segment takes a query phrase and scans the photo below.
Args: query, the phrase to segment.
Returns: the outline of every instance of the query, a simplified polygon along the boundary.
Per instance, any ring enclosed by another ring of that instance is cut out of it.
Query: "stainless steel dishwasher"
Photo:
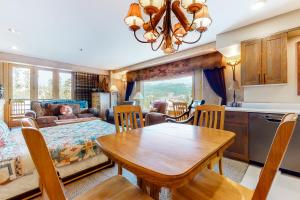
[[[264,164],[271,145],[277,129],[280,123],[283,116],[282,114],[276,114],[254,113],[249,113],[249,159],[253,162],[259,164]],[[299,176],[300,174],[300,120],[299,118],[296,126],[295,131],[292,137],[285,156],[281,166],[281,170],[285,172],[295,174]]]
[[[272,143],[276,130],[280,123],[281,119],[283,115],[277,114],[270,114],[254,113],[250,113],[249,116],[249,159],[260,164],[264,164],[266,160],[268,152]]]

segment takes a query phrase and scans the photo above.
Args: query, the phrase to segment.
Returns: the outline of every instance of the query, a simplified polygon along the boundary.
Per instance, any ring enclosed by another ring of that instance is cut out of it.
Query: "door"
[[[261,61],[262,57],[261,53],[262,41],[261,39],[256,39],[258,40],[246,41],[241,43],[241,73],[242,85],[259,85],[261,82]]]
[[[287,33],[283,33],[277,35],[271,36],[263,39],[262,44],[262,83],[265,84],[274,84],[287,83]]]

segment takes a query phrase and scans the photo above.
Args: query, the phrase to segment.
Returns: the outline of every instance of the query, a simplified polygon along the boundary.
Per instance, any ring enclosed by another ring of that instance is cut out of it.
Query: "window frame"
[[[192,78],[191,83],[192,83],[191,92],[191,96],[193,100],[195,97],[195,73],[188,73],[183,75],[182,75],[178,77],[168,77],[165,79],[152,79],[143,81],[139,81],[138,85],[135,89],[134,87],[133,95],[134,94],[139,91],[143,94],[143,95],[145,99],[145,82],[149,82],[162,81],[167,80],[178,79],[187,77],[191,77]],[[145,109],[144,101],[144,99],[141,104]],[[187,103],[189,103],[188,101]]]
[[[51,71],[53,75],[52,86],[52,99],[50,100],[59,99],[59,73],[70,73],[71,75],[71,99],[75,98],[74,97],[74,87],[73,89],[74,83],[73,74],[71,70],[62,70],[50,67],[38,66],[16,63],[8,63],[9,76],[8,95],[9,99],[13,99],[13,83],[12,85],[13,79],[13,69],[14,67],[19,68],[26,68],[30,69],[30,99],[25,99],[28,100],[39,100],[38,97],[38,72],[39,70],[46,71]]]
[[[65,71],[59,70],[58,73],[58,98],[60,99],[64,99],[60,97],[60,86],[61,88],[60,83],[60,74],[70,74],[71,76],[71,95],[70,99],[73,99],[74,94],[73,89],[74,84],[73,81],[73,75],[71,71]]]

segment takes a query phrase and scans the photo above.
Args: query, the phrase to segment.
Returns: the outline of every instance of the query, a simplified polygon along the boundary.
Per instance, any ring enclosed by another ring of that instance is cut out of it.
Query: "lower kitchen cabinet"
[[[225,151],[225,156],[227,157],[236,159],[248,162],[249,161],[248,146],[248,113],[246,112],[226,111],[225,116],[225,124],[224,128],[225,130],[235,132],[236,136],[234,143]]]

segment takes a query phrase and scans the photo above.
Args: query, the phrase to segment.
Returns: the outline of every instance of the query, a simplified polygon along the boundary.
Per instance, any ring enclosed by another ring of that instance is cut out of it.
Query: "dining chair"
[[[35,120],[31,118],[23,118],[21,121],[21,126],[24,127],[32,127],[38,129],[39,129],[39,128]]]
[[[199,126],[210,128],[219,129],[223,130],[224,128],[225,112],[225,108],[224,106],[214,105],[200,105],[195,108],[194,125]],[[219,172],[222,176],[223,174],[223,166],[222,159],[223,155],[220,154],[210,162],[208,166],[209,169],[212,169],[215,163],[219,162]]]
[[[191,199],[212,200],[266,200],[276,174],[283,159],[287,149],[289,143],[293,134],[296,123],[298,116],[295,114],[286,114],[283,118],[278,128],[269,151],[266,162],[261,172],[258,183],[254,191],[249,189],[227,178],[212,171],[213,170],[206,169],[191,181],[187,184],[173,191],[173,200],[186,200]]]
[[[188,111],[188,106],[186,102],[173,102],[173,108],[175,117],[177,117]],[[188,118],[185,116],[183,116],[177,119],[175,120],[180,121],[185,120]]]
[[[118,133],[125,132],[133,129],[142,128],[144,127],[144,121],[142,113],[142,110],[140,106],[126,105],[120,105],[114,107],[114,115],[116,131]],[[121,164],[118,164],[118,174],[121,175],[122,175],[122,168]]]
[[[30,127],[23,127],[22,132],[30,153],[40,177],[40,188],[42,192],[43,199],[58,200],[65,200],[67,199],[65,195],[63,186],[57,174],[44,139],[40,131],[34,128]],[[87,200],[91,199],[95,200],[112,199],[124,200],[131,199],[147,200],[152,199],[144,193],[138,188],[130,183],[127,179],[121,176],[117,175],[107,180],[75,198],[77,200]]]

